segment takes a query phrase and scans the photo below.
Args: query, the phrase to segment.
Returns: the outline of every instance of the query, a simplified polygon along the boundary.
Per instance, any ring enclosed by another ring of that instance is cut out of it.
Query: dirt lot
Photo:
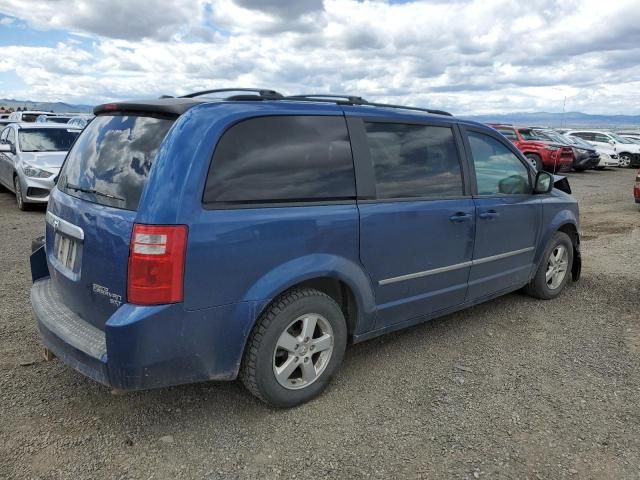
[[[42,362],[37,333],[30,314],[28,257],[31,239],[43,231],[43,210],[21,214],[9,193],[0,193],[0,448],[0,478],[303,478],[311,475],[318,478],[581,478],[640,478],[640,212],[631,199],[633,170],[612,170],[568,175],[580,204],[583,223],[583,279],[555,301],[541,302],[517,293],[435,321],[349,348],[342,370],[326,394],[312,403],[290,411],[270,410],[248,395],[238,383],[194,385],[118,396],[56,362]]]

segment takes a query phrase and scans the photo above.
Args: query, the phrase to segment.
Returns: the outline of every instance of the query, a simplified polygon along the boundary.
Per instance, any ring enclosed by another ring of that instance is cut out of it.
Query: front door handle
[[[472,217],[472,215],[468,213],[462,212],[457,212],[457,213],[450,217],[450,221],[454,223],[460,223],[468,221],[470,221]]]
[[[489,210],[479,214],[479,219],[484,219],[491,220],[496,218],[500,215],[497,211],[493,210]]]

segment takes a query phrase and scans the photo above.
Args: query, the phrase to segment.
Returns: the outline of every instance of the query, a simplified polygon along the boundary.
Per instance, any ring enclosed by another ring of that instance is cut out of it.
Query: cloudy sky
[[[567,97],[567,110],[611,114],[640,114],[640,5],[637,0],[449,0],[368,0],[0,0],[0,97],[90,104],[116,99],[146,97],[228,86],[253,86],[273,88],[286,93],[332,92],[357,94],[373,100],[443,108],[459,114],[562,110],[563,99]]]

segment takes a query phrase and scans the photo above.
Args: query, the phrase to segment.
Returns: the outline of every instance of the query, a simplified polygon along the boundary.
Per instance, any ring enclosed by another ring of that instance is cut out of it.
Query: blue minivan
[[[363,98],[320,95],[284,96],[271,90],[242,91],[230,96],[223,89],[174,98],[104,104],[95,108],[96,117],[80,135],[66,158],[47,208],[45,244],[32,254],[32,305],[45,350],[88,377],[122,392],[202,381],[242,379],[249,391],[272,406],[291,407],[319,395],[339,368],[348,342],[359,342],[474,305],[519,289],[544,300],[558,296],[570,279],[577,280],[580,272],[578,203],[569,195],[567,179],[536,171],[510,142],[490,127],[456,118],[441,111],[366,102]]]

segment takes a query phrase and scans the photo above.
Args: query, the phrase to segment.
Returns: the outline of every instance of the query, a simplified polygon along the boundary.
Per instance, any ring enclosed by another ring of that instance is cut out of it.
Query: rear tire
[[[528,160],[529,160],[536,170],[537,171],[541,171],[543,170],[543,166],[541,157],[539,155],[530,153],[525,155]]]
[[[278,297],[262,315],[252,330],[245,351],[240,371],[240,379],[250,392],[264,402],[275,407],[293,407],[309,401],[321,394],[342,362],[347,341],[347,331],[345,318],[338,304],[330,297],[316,289],[294,289]]]
[[[558,231],[554,235],[545,250],[541,261],[537,271],[533,279],[525,288],[526,293],[537,298],[548,300],[556,297],[561,294],[569,280],[572,273],[573,259],[573,245],[571,240],[566,233]]]

